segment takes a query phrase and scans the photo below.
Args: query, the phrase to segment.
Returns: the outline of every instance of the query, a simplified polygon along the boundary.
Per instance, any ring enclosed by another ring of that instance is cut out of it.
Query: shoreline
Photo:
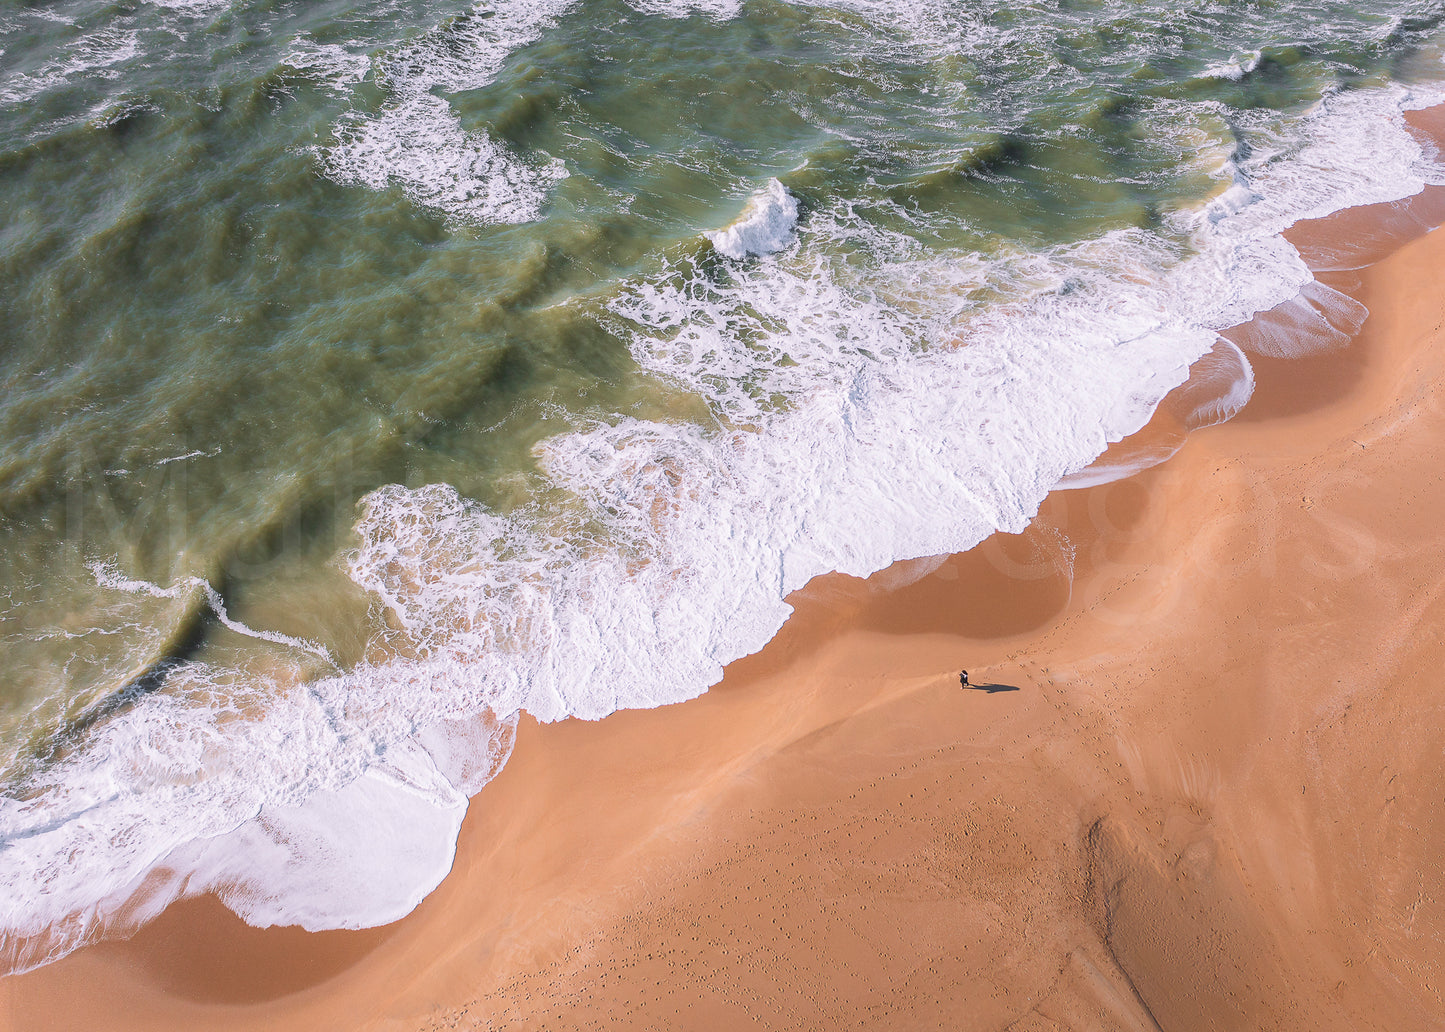
[[[795,594],[796,614],[764,650],[731,665],[722,683],[692,703],[545,726],[524,718],[511,761],[471,805],[451,875],[408,919],[358,934],[249,929],[209,898],[177,904],[127,942],[104,943],[0,984],[0,1016],[17,1028],[238,1028],[556,1026],[605,1024],[629,1013],[641,1024],[920,1024],[965,1011],[978,1026],[1037,1017],[1147,1027],[1210,1012],[1225,1026],[1273,1019],[1301,1027],[1426,1027],[1445,965],[1427,940],[1440,929],[1442,878],[1430,874],[1445,842],[1445,824],[1427,808],[1445,784],[1429,763],[1445,744],[1445,724],[1420,717],[1437,704],[1416,683],[1442,658],[1441,562],[1431,517],[1445,497],[1431,454],[1445,430],[1440,389],[1445,292],[1430,271],[1445,262],[1445,236],[1411,242],[1363,275],[1362,298],[1373,315],[1349,353],[1254,362],[1257,394],[1236,420],[1195,433],[1170,461],[1123,481],[1053,494],[1024,535],[998,535],[896,591],[833,574]],[[1384,211],[1358,210],[1289,235],[1325,246],[1361,217],[1388,226]],[[960,667],[1010,690],[962,693]],[[1382,660],[1349,651],[1361,639],[1392,651]],[[1438,190],[1416,206],[1440,221]]]

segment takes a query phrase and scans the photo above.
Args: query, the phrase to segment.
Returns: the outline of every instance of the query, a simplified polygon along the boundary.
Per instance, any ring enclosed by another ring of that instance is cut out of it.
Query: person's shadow
[[[997,683],[981,684],[971,683],[965,686],[961,686],[964,690],[979,691],[985,692],[991,694],[1001,692],[1012,692],[1020,690],[1018,686]]]

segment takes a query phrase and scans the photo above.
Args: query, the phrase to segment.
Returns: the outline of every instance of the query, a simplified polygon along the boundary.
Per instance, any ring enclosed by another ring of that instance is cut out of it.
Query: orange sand
[[[1126,482],[1055,494],[1026,534],[997,537],[898,591],[835,575],[799,592],[797,616],[763,652],[731,666],[721,687],[685,705],[544,727],[524,722],[511,763],[472,805],[451,877],[407,920],[360,934],[249,930],[209,899],[179,904],[127,942],[90,947],[42,970],[0,981],[0,1027],[23,1029],[787,1028],[792,1029],[1429,1029],[1445,1024],[1445,703],[1438,689],[1445,652],[1445,487],[1439,456],[1445,441],[1445,233],[1417,240],[1364,274],[1357,293],[1373,314],[1350,351],[1313,359],[1256,363],[1258,393],[1239,420],[1195,433],[1171,461]],[[1348,220],[1297,230],[1300,246],[1337,239]],[[959,667],[996,691],[960,691]]]

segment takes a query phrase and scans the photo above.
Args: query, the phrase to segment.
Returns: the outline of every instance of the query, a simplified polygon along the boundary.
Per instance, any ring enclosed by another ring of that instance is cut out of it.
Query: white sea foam
[[[130,30],[102,29],[87,34],[74,41],[66,49],[32,71],[16,73],[0,83],[0,105],[13,106],[27,103],[49,90],[86,78],[112,80],[120,75],[120,67],[139,53],[138,33]]]
[[[337,666],[330,654],[323,646],[278,632],[253,629],[231,618],[219,593],[210,583],[201,578],[190,577],[164,588],[150,582],[126,577],[111,565],[102,563],[92,563],[90,568],[98,586],[112,590],[145,595],[157,598],[179,599],[198,592],[205,597],[217,620],[229,629],[242,635],[301,650],[320,658],[332,666]]]
[[[303,36],[294,40],[283,62],[287,66],[319,81],[338,92],[343,92],[364,79],[371,69],[371,60],[368,54],[354,52],[339,44],[318,42],[311,38]]]
[[[1209,352],[1190,365],[1188,381],[1170,393],[1163,403],[1178,421],[1179,427],[1166,427],[1166,432],[1130,442],[1122,451],[1108,450],[1082,470],[1068,474],[1060,480],[1058,487],[1070,490],[1091,487],[1124,479],[1165,462],[1180,450],[1189,432],[1229,420],[1240,412],[1252,396],[1255,382],[1252,365],[1241,349],[1231,341],[1220,337]]]
[[[63,954],[104,929],[121,932],[149,918],[176,897],[212,891],[255,924],[298,923],[313,929],[383,924],[408,912],[446,874],[467,800],[507,758],[516,721],[496,718],[475,695],[462,716],[457,691],[438,691],[446,672],[433,667],[411,678],[397,665],[381,679],[366,674],[287,684],[280,679],[239,678],[193,663],[175,670],[164,692],[142,697],[126,712],[98,727],[88,749],[61,760],[24,797],[0,796],[0,869],[7,890],[0,898],[0,963],[20,970]],[[24,887],[45,886],[39,899]]]
[[[750,197],[737,219],[724,229],[704,234],[719,252],[734,259],[742,259],[749,254],[758,255],[771,253],[786,247],[792,238],[798,215],[798,202],[778,179],[773,179]]]
[[[337,142],[323,153],[327,169],[338,182],[360,184],[379,191],[394,183],[400,186],[413,201],[463,221],[518,224],[538,218],[550,185],[567,175],[560,162],[529,163],[512,154],[483,133],[466,133],[445,100],[422,91],[399,98],[377,115],[356,115],[342,122],[336,129]]]
[[[353,110],[335,126],[336,142],[317,151],[323,172],[338,182],[382,189],[395,183],[415,202],[463,222],[520,223],[537,219],[552,187],[568,174],[561,161],[545,157],[527,158],[514,154],[480,130],[466,131],[442,93],[480,88],[491,82],[510,53],[534,40],[570,5],[571,0],[509,0],[494,7],[478,5],[468,16],[376,59],[377,79],[390,93],[379,111]]]
[[[984,13],[971,5],[961,5],[945,0],[913,0],[905,4],[892,0],[799,0],[798,5],[817,9],[823,18],[834,12],[842,12],[861,20],[873,38],[888,37],[891,45],[902,43],[920,55],[950,56],[988,50],[997,46],[1009,36],[1008,32],[998,30]]]
[[[148,0],[151,5],[160,8],[192,14],[200,14],[230,6],[232,0]]]
[[[165,691],[138,699],[18,794],[0,799],[0,944],[13,967],[29,966],[109,927],[123,929],[178,895],[213,889],[254,923],[298,921],[312,928],[378,923],[403,913],[445,873],[465,800],[506,758],[518,709],[548,720],[681,701],[715,683],[725,663],[763,645],[787,617],[786,594],[825,570],[865,575],[897,561],[966,549],[996,529],[1022,530],[1049,489],[1140,426],[1224,328],[1302,294],[1319,300],[1307,267],[1278,233],[1295,219],[1409,194],[1440,177],[1402,126],[1399,111],[1435,98],[1394,88],[1331,97],[1293,134],[1280,133],[1228,170],[1237,183],[1201,211],[1173,215],[1165,233],[1123,230],[1080,245],[1033,253],[932,256],[905,235],[875,228],[844,198],[812,205],[786,247],[739,262],[715,262],[686,248],[602,300],[577,300],[624,337],[644,370],[706,400],[717,419],[713,428],[620,416],[545,440],[537,457],[556,497],[503,517],[443,486],[386,486],[367,497],[347,571],[390,612],[396,660],[307,681],[311,656],[264,680],[190,664],[175,669]]]
[[[1205,78],[1221,78],[1237,81],[1256,69],[1262,57],[1262,52],[1256,50],[1245,54],[1235,56],[1231,60],[1206,68],[1202,74]]]
[[[628,0],[632,7],[641,13],[658,16],[677,18],[701,15],[721,20],[734,18],[741,12],[742,0]]]
[[[193,458],[210,458],[221,454],[221,449],[217,447],[209,451],[195,450],[172,456],[164,457],[154,461],[152,465],[157,467],[183,461],[187,461]]]

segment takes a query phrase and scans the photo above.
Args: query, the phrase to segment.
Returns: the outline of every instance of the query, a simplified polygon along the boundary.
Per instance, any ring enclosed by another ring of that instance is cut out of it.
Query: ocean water
[[[1445,39],[1438,3],[1210,2],[1186,12],[1157,0],[1010,3],[939,0],[163,1],[0,6],[0,852],[0,966],[21,970],[144,920],[177,896],[214,890],[248,922],[324,928],[376,925],[406,914],[446,874],[467,802],[506,761],[517,715],[594,717],[696,697],[782,626],[788,593],[828,570],[864,575],[901,561],[967,549],[997,529],[1022,530],[1051,487],[1125,473],[1089,467],[1107,445],[1135,431],[1203,355],[1212,388],[1190,387],[1195,423],[1224,419],[1248,402],[1249,359],[1217,332],[1267,309],[1279,332],[1255,345],[1270,354],[1341,345],[1365,313],[1325,284],[1279,234],[1295,221],[1445,183],[1437,153],[1405,127],[1403,112],[1445,100]]]

